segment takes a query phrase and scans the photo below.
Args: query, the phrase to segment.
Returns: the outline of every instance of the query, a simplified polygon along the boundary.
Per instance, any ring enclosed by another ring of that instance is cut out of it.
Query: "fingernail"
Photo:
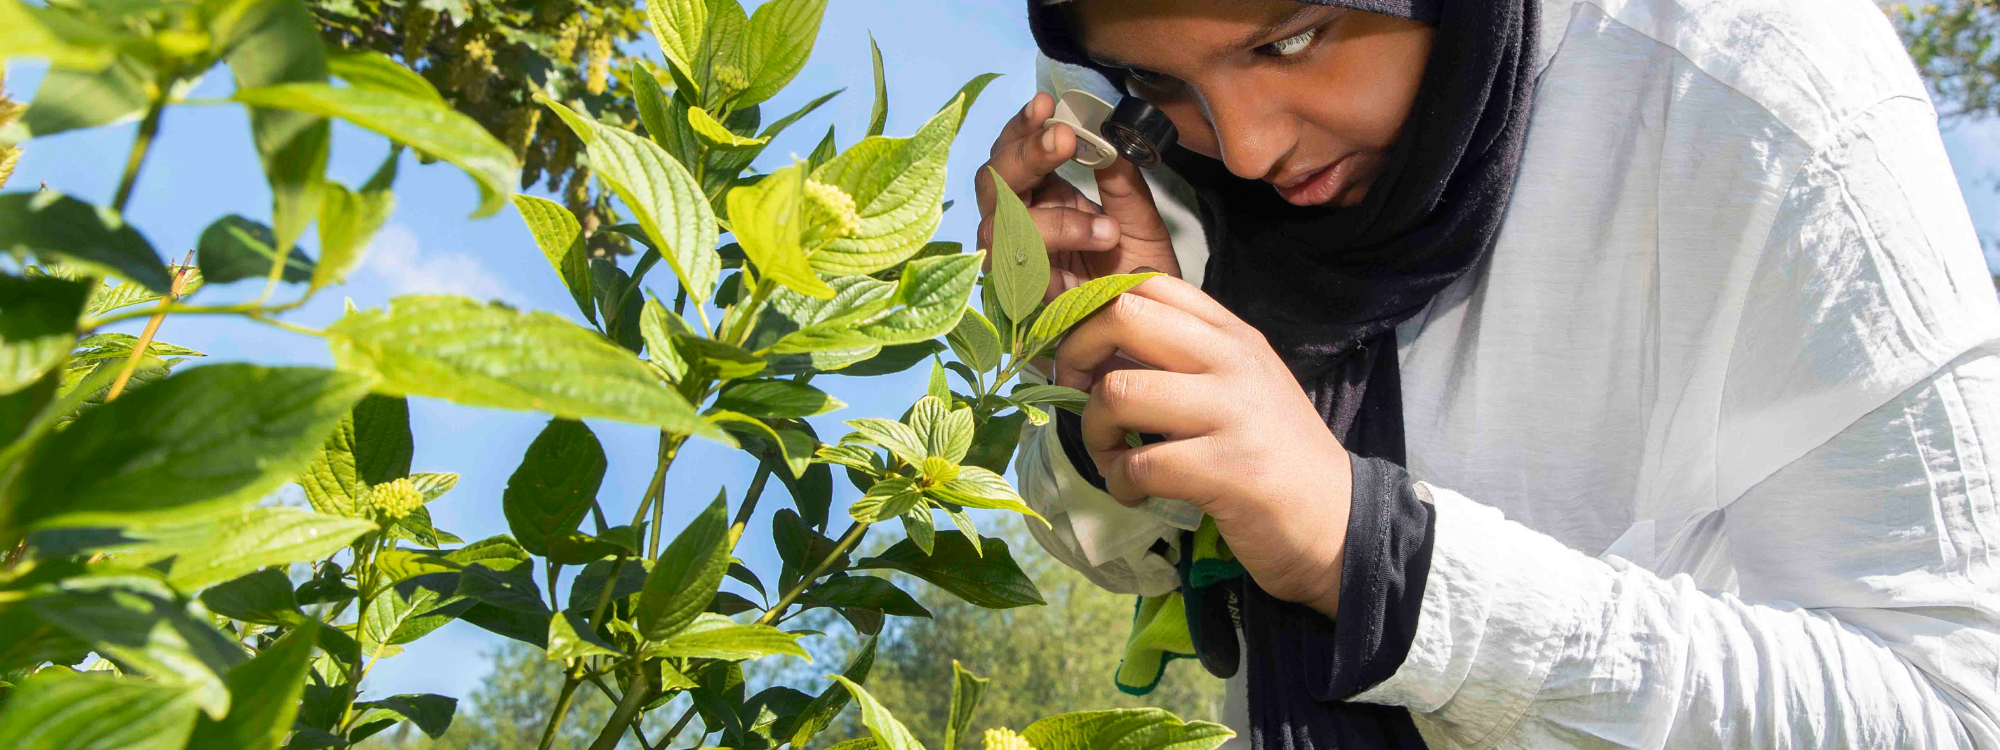
[[[1139,266],[1134,269],[1132,273],[1159,273],[1158,269],[1148,266]]]
[[[1050,125],[1044,129],[1044,133],[1041,139],[1041,145],[1045,151],[1055,151],[1057,140],[1056,132],[1054,126]]]
[[[1117,238],[1117,227],[1115,221],[1106,217],[1101,217],[1094,220],[1092,224],[1092,234],[1094,239],[1101,241],[1108,241]]]

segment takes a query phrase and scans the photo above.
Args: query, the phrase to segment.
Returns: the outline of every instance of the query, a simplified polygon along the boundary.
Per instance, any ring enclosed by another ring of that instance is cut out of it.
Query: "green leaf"
[[[928,396],[913,405],[910,420],[911,427],[922,439],[928,456],[938,457],[955,464],[964,459],[971,445],[974,435],[974,418],[970,408],[950,409],[944,401]]]
[[[778,353],[795,353],[909,344],[934,339],[954,328],[976,281],[981,255],[976,254],[939,257],[909,262],[889,301],[889,305],[900,305],[882,314],[880,302],[872,301],[851,314],[804,326],[780,339],[771,349]]]
[[[587,320],[595,324],[597,320],[594,306],[588,255],[580,225],[573,214],[563,205],[545,199],[524,195],[515,195],[512,200],[544,255]]]
[[[495,570],[504,570],[511,569],[530,560],[529,555],[515,540],[506,535],[497,535],[470,544],[446,554],[447,559],[464,565],[481,564]]]
[[[453,720],[457,705],[456,698],[431,694],[403,694],[389,697],[381,700],[358,703],[353,707],[358,711],[367,711],[409,721],[416,726],[427,736],[434,739],[441,737],[448,729]],[[365,714],[355,724],[362,724],[377,717]]]
[[[201,716],[188,743],[188,748],[230,748],[240,750],[276,750],[282,745],[298,714],[317,629],[315,621],[304,620],[254,658],[230,671],[226,678],[231,696],[231,710],[223,720],[215,721]]]
[[[750,86],[736,98],[735,105],[741,107],[765,101],[779,92],[800,72],[810,55],[818,35],[827,0],[772,0],[759,6],[750,20],[745,59]]]
[[[698,304],[710,299],[721,269],[721,259],[714,249],[718,233],[713,210],[701,186],[685,168],[654,142],[626,131],[608,127],[538,93],[536,98],[557,114],[586,145],[587,157],[596,174],[616,192],[679,278],[682,289]]]
[[[391,548],[380,551],[372,563],[382,577],[382,582],[390,584],[424,575],[462,572],[466,565],[437,552]]]
[[[321,192],[330,145],[329,113],[290,111],[266,108],[249,112],[253,139],[273,195],[273,247],[288,248],[294,244],[322,206]],[[224,61],[228,63],[238,92],[280,85],[326,86],[328,67],[324,49],[319,41],[317,20],[303,2],[260,2],[248,7],[226,33]]]
[[[870,609],[894,616],[930,618],[932,613],[887,579],[868,575],[855,575],[826,581],[811,589],[811,595],[814,599],[829,605]]]
[[[798,381],[765,379],[732,382],[715,401],[715,407],[760,417],[773,418],[790,418],[814,416],[844,408],[846,404],[818,389]]]
[[[875,557],[863,558],[855,563],[855,569],[893,569],[916,576],[974,605],[989,609],[1001,609],[1045,603],[1034,584],[1013,559],[1005,540],[991,537],[982,538],[977,550],[960,531],[942,531],[937,533],[934,554],[926,555],[909,540],[900,541]]]
[[[915,543],[927,554],[933,551],[935,535],[935,523],[929,507],[921,504],[912,508],[901,516],[906,536]],[[938,460],[934,458],[926,461]]]
[[[361,399],[330,434],[297,480],[312,507],[320,513],[351,517],[363,517],[355,504],[368,486],[387,482],[408,475],[414,450],[406,399],[371,394]],[[449,475],[450,479],[436,494],[441,494],[456,482],[456,475]],[[430,490],[420,487],[426,494],[426,501],[435,497]]]
[[[1024,384],[1016,387],[1009,396],[1010,400],[1019,404],[1048,404],[1080,414],[1088,400],[1088,394],[1082,391],[1064,386],[1036,384]]]
[[[136,283],[156,293],[165,294],[171,286],[171,275],[146,239],[115,212],[89,204],[52,190],[0,194],[0,251],[34,254],[45,261],[57,259],[78,265],[93,273],[110,274]]]
[[[241,647],[202,618],[194,615],[172,598],[172,593],[159,583],[144,579],[88,577],[59,582],[66,590],[31,598],[26,605],[45,622],[93,644],[93,649],[128,671],[141,673],[160,681],[189,687],[192,699],[211,719],[226,716],[230,703],[229,690],[220,675],[244,660]]]
[[[48,59],[52,67],[51,72],[67,69],[94,70],[106,65],[113,59],[119,39],[108,29],[98,28],[60,12],[18,2],[0,3],[0,50],[6,50],[7,57],[43,57]]]
[[[1035,320],[1028,334],[1026,345],[1022,350],[1024,356],[1031,356],[1054,342],[1070,329],[1123,292],[1159,274],[1155,273],[1142,273],[1107,276],[1092,280],[1063,293],[1050,303]]]
[[[606,471],[607,460],[597,437],[583,422],[556,418],[548,423],[531,444],[517,468],[510,477],[503,495],[503,512],[513,535],[530,554],[549,556],[591,511]]]
[[[805,709],[789,719],[780,719],[773,728],[773,738],[781,742],[788,738],[794,748],[805,748],[815,735],[824,730],[848,703],[851,695],[843,686],[834,683],[821,691]],[[874,664],[877,652],[877,640],[872,637],[867,639],[857,651],[841,674],[857,684],[865,681]]]
[[[863,722],[878,745],[884,750],[923,750],[923,746],[914,737],[909,730],[860,685],[843,676],[833,674],[832,678],[849,691],[861,708]]]
[[[934,233],[942,216],[941,202],[945,183],[945,166],[949,148],[973,100],[994,76],[990,74],[976,78],[910,138],[896,139],[873,135],[814,170],[811,179],[841,188],[854,199],[860,220],[855,231],[830,243],[810,256],[814,270],[837,276],[870,273],[896,265],[921,249]]]
[[[331,371],[308,368],[269,368],[241,364],[198,367],[132,392],[117,401],[88,411],[64,430],[46,438],[0,495],[0,512],[11,513],[10,526],[21,528],[133,523],[190,517],[247,505],[290,479],[366,390],[366,380]]]
[[[725,381],[749,377],[762,372],[768,365],[762,357],[727,343],[697,336],[676,336],[673,341],[678,348],[680,356],[708,378]]]
[[[752,186],[734,188],[726,195],[733,231],[744,252],[761,276],[807,296],[828,300],[836,298],[836,291],[817,275],[809,265],[805,243],[810,213],[805,195],[805,178],[803,167],[795,166],[779,170]]]
[[[1003,351],[1000,336],[994,325],[976,309],[968,308],[955,327],[947,336],[947,342],[959,360],[979,373],[991,372],[999,367]]]
[[[878,376],[903,372],[943,351],[945,346],[935,341],[923,341],[915,343],[882,347],[877,354],[859,362],[839,369],[837,374],[858,377]]]
[[[866,135],[870,137],[880,136],[885,132],[888,110],[888,99],[882,53],[871,32],[869,38],[873,63],[874,83],[874,102],[871,111],[870,122]]]
[[[660,0],[646,3],[646,11],[656,38],[664,55],[688,77],[694,79],[700,49],[705,36],[709,12],[706,0]]]
[[[839,152],[836,139],[835,126],[830,125],[827,133],[808,156],[807,163],[809,170],[816,170],[833,159]]]
[[[788,655],[811,661],[810,655],[796,642],[797,636],[767,625],[753,624],[746,625],[738,624],[721,615],[703,612],[683,628],[647,650],[647,654],[668,657],[707,658],[737,661],[773,655]]]
[[[140,680],[89,674],[62,674],[65,670],[48,670],[31,676],[11,691],[11,698],[0,711],[0,746],[16,750],[180,750],[185,744],[198,716],[193,693],[185,687]]]
[[[1010,190],[996,190],[991,269],[989,273],[1001,307],[1012,320],[1023,320],[1040,306],[1049,285],[1050,271],[1046,248],[1038,228],[1020,197]],[[997,170],[989,170],[994,186],[1005,185]]]
[[[1027,507],[1006,480],[997,474],[977,466],[962,466],[959,477],[926,490],[926,494],[935,499],[967,507],[1006,510],[1029,516],[1047,523],[1039,514]]]
[[[16,393],[33,385],[63,361],[75,342],[74,334],[92,285],[86,282],[70,281],[51,276],[19,277],[0,275],[0,395]]]
[[[954,676],[951,704],[945,734],[945,748],[956,748],[959,739],[965,737],[973,716],[986,691],[989,680],[977,676],[965,669],[954,659],[952,664]]]
[[[26,131],[25,138],[40,138],[72,130],[92,128],[138,118],[150,103],[148,91],[151,73],[142,62],[122,56],[108,65],[92,65],[88,69],[50,68],[20,124]],[[15,54],[10,47],[7,54],[10,58]],[[0,19],[0,28],[5,26],[4,19]]]
[[[649,572],[641,560],[626,560],[622,562],[611,560],[600,560],[586,565],[572,583],[566,605],[574,611],[585,613],[593,612],[597,602],[612,574],[612,569],[616,568],[617,574],[610,596],[613,602],[621,601],[643,590]]]
[[[192,590],[229,580],[262,567],[321,559],[344,547],[363,534],[377,529],[373,521],[324,515],[293,508],[269,507],[248,509],[236,515],[149,527],[132,533],[148,540],[126,555],[133,562],[173,559],[157,564],[167,572],[167,582],[183,590]]]
[[[1036,750],[1102,750],[1110,747],[1125,750],[1213,750],[1235,734],[1219,724],[1198,721],[1184,723],[1168,711],[1156,707],[1075,712],[1046,718],[1032,723],[1020,733]]]
[[[727,67],[734,68],[747,79],[745,41],[748,19],[738,0],[708,0],[707,22],[697,56],[695,72],[700,91],[704,96],[704,106],[718,108],[729,101],[737,92],[720,83],[719,76]]]
[[[268,625],[287,625],[302,622],[305,616],[298,608],[292,584],[283,570],[276,568],[264,568],[210,588],[200,594],[200,600],[211,611],[240,621]]]
[[[684,164],[696,163],[700,156],[699,138],[690,130],[688,110],[692,108],[680,91],[670,95],[663,89],[658,72],[649,61],[640,60],[636,63],[624,77],[633,94],[634,105],[649,136],[668,153]]]
[[[850,515],[856,522],[865,524],[896,517],[911,510],[922,500],[923,494],[912,479],[905,477],[891,477],[876,483],[860,498],[850,505]]]
[[[907,424],[879,418],[863,418],[845,422],[856,431],[843,439],[842,443],[859,442],[889,449],[895,456],[912,465],[920,464],[928,454],[922,436]]]
[[[360,622],[360,634],[365,644],[402,645],[416,640],[444,625],[473,606],[476,601],[456,596],[461,574],[443,573],[425,575],[399,582],[382,590],[370,604]],[[546,639],[533,641],[539,645]]]
[[[248,278],[265,279],[276,259],[275,239],[270,227],[233,213],[210,224],[200,235],[197,252],[198,262],[205,280],[212,283],[226,283]],[[290,249],[280,280],[289,283],[305,282],[313,278],[316,272],[313,260],[300,248],[295,246]]]
[[[572,610],[552,614],[546,651],[548,658],[553,661],[562,661],[596,655],[619,657],[625,656],[615,645],[601,638],[589,624],[581,613]]]
[[[503,208],[520,168],[509,149],[494,138],[477,121],[438,102],[378,88],[338,88],[320,83],[294,83],[238,90],[232,99],[254,107],[304,112],[345,120],[460,167],[480,186],[481,202],[472,217],[485,217]]]
[[[727,435],[702,421],[685,399],[660,384],[646,364],[598,336],[547,312],[520,313],[500,304],[483,304],[459,297],[411,296],[394,299],[387,311],[353,311],[327,329],[327,338],[342,369],[374,374],[376,392],[432,396],[468,405],[544,411],[571,420],[596,417],[653,425],[672,432],[701,435],[733,445]]]
[[[355,87],[383,90],[414,98],[444,103],[444,98],[428,80],[383,54],[369,50],[329,50],[326,61],[328,72]]]
[[[546,619],[550,611],[543,599],[533,576],[532,565],[516,565],[497,569],[481,564],[466,565],[460,576],[456,596],[511,611],[527,613]]]
[[[678,383],[687,373],[689,365],[674,342],[676,336],[691,337],[698,336],[685,321],[665,308],[657,299],[648,298],[644,305],[641,316],[641,333],[649,358],[649,362],[663,374],[669,382]]]
[[[744,137],[730,131],[726,126],[705,110],[697,107],[687,109],[687,116],[690,127],[705,142],[716,148],[732,150],[755,148],[767,143],[768,139],[757,137]],[[731,216],[737,215],[732,209]]]
[[[321,257],[311,279],[311,289],[341,284],[360,263],[371,240],[393,211],[394,197],[385,184],[392,179],[400,151],[393,151],[377,175],[388,174],[382,186],[365,185],[360,192],[354,192],[337,183],[328,182],[321,186],[322,203],[319,210],[318,225]]]
[[[652,569],[641,597],[636,623],[645,638],[656,640],[667,637],[693,622],[712,600],[728,567],[733,540],[729,531],[728,509],[725,495],[719,492],[714,502],[691,522],[662,553]]]
[[[972,518],[960,506],[945,504],[944,509],[948,517],[956,528],[961,532],[976,556],[983,554],[978,533]],[[927,556],[934,554],[934,548],[924,548],[920,550]]]

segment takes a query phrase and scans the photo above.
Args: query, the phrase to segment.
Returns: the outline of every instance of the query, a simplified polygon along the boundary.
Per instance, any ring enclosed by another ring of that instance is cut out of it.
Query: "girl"
[[[1228,724],[1258,750],[1400,747],[2000,747],[2000,509],[1986,440],[2000,435],[2000,313],[1925,90],[1879,9],[1853,0],[1030,0],[1030,23],[1050,65],[1043,86],[1139,96],[1166,112],[1180,133],[1163,169],[1147,176],[1124,160],[1091,175],[1065,167],[1077,140],[1041,94],[1004,128],[979,179],[984,212],[1002,185],[1028,201],[1057,269],[1050,295],[1103,274],[1162,271],[1071,333],[1048,371],[1053,381],[1092,392],[1085,413],[1024,436],[1017,472],[1027,498],[1054,522],[1042,543],[1113,591],[1177,598],[1201,664],[1231,681]],[[1233,555],[1245,576],[1191,575],[1190,559]],[[1162,500],[1185,500],[1220,533],[1220,547]],[[1128,448],[1127,430],[1158,437]]]

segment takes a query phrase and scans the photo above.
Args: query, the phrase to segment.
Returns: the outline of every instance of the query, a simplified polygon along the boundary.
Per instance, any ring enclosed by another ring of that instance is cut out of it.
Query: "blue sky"
[[[846,86],[848,91],[786,133],[759,164],[768,167],[809,151],[831,122],[848,146],[865,127],[871,102],[869,33],[880,42],[888,67],[891,135],[907,135],[965,81],[982,72],[1004,73],[974,106],[950,163],[948,198],[957,200],[937,238],[971,243],[977,222],[970,181],[995,133],[1033,92],[1032,46],[1018,2],[925,2],[902,0],[840,0],[830,9],[809,68],[764,110],[782,114],[827,91]],[[396,189],[397,207],[359,273],[289,317],[316,328],[337,319],[345,296],[364,308],[379,306],[395,295],[417,292],[458,293],[577,317],[573,304],[511,208],[484,220],[468,220],[478,195],[470,179],[447,165],[420,166],[407,156]],[[253,153],[244,114],[236,107],[210,106],[171,109],[127,215],[164,255],[179,258],[211,220],[233,212],[266,218],[270,199]],[[468,408],[426,399],[412,399],[417,471],[460,471],[459,487],[431,506],[439,526],[470,540],[507,532],[498,501],[509,473],[547,418],[535,414]],[[30,190],[40,182],[88,200],[108,203],[136,129],[128,124],[32,141],[9,185]],[[371,693],[433,692],[465,698],[477,686],[485,665],[476,655],[500,640],[470,625],[454,622],[372,671]],[[207,352],[217,361],[328,365],[331,359],[320,340],[231,319],[184,317],[167,320],[159,338]],[[756,465],[740,454],[711,444],[691,443],[669,477],[667,529],[677,529],[723,485],[741,493]],[[1981,235],[2000,238],[2000,208],[1994,182],[2000,178],[2000,127],[1979,123],[1950,129],[1945,139]],[[611,463],[600,497],[610,518],[629,518],[651,473],[655,434],[645,427],[593,420]],[[924,390],[922,368],[900,376],[819,381],[852,406],[818,422],[823,435],[841,435],[838,419],[896,414]],[[367,179],[387,149],[383,138],[337,124],[330,173],[350,186]],[[779,567],[767,533],[770,513],[788,505],[775,481],[738,554],[769,579]],[[16,63],[9,68],[6,88],[18,100],[29,100],[42,77],[40,64]],[[213,302],[252,295],[259,281],[206,289],[200,298]],[[225,96],[230,88],[225,74],[211,74],[193,96]],[[836,478],[836,514],[857,493]],[[302,244],[317,256],[310,231]]]

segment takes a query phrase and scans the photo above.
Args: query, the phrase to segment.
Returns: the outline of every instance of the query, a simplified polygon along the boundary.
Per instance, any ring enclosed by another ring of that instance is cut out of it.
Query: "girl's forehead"
[[[1327,6],[1284,0],[1068,0],[1079,26],[1078,35],[1085,52],[1097,62],[1112,67],[1149,67],[1165,63],[1198,64],[1228,53],[1253,47],[1302,16],[1339,11]]]

